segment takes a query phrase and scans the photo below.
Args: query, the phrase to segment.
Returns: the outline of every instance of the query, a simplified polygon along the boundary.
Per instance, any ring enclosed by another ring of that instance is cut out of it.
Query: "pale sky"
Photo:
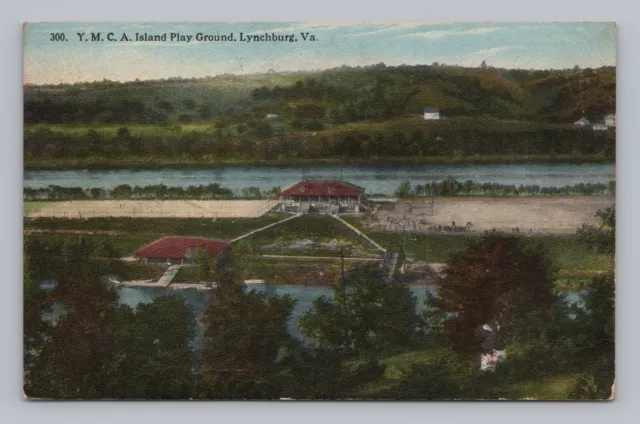
[[[579,22],[573,23],[480,23],[366,22],[174,23],[140,22],[136,23],[35,23],[26,25],[24,33],[24,83],[52,84],[102,80],[126,81],[181,77],[186,78],[212,76],[225,73],[236,74],[264,73],[271,69],[278,71],[292,71],[330,68],[343,65],[362,66],[383,62],[389,66],[440,63],[450,65],[477,66],[484,60],[491,66],[508,68],[561,69],[576,66],[587,67],[616,66],[616,29],[612,23]],[[124,32],[131,39],[138,33],[195,35],[199,33],[210,34],[234,34],[237,40],[240,33],[254,35],[266,33],[295,34],[299,42],[197,42],[193,38],[189,43],[173,41],[157,42],[118,41],[80,42],[77,33],[86,33],[85,39],[93,32],[101,32],[103,38],[111,31],[118,40]],[[300,32],[308,32],[318,37],[316,42],[302,41]],[[67,41],[50,41],[52,34],[64,33]]]

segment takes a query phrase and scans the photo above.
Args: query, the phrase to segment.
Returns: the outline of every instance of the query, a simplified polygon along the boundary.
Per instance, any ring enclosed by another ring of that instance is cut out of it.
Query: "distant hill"
[[[615,68],[551,71],[538,71],[438,66],[406,66],[390,67],[380,64],[361,68],[341,67],[322,71],[238,76],[228,75],[198,79],[176,79],[120,83],[107,81],[68,85],[24,87],[24,157],[26,167],[65,167],[162,166],[188,163],[192,165],[270,163],[287,164],[350,161],[378,163],[421,162],[534,161],[615,161],[615,130],[593,131],[590,127],[578,128],[571,124],[583,116],[594,122],[601,121],[606,114],[615,113]],[[422,117],[423,108],[439,108],[441,120],[425,121]]]
[[[344,67],[312,72],[274,73],[241,76],[227,75],[198,79],[174,79],[120,83],[108,81],[68,85],[24,86],[26,124],[126,124],[130,123],[171,124],[230,122],[245,122],[251,119],[263,119],[268,112],[278,114],[286,132],[300,130],[317,130],[327,126],[358,122],[378,122],[399,117],[417,115],[426,107],[439,107],[442,117],[487,116],[495,118],[560,123],[570,123],[584,116],[593,121],[601,120],[605,114],[615,112],[616,84],[616,68],[557,70],[549,71],[469,68],[428,65],[390,67],[381,64],[368,67]]]

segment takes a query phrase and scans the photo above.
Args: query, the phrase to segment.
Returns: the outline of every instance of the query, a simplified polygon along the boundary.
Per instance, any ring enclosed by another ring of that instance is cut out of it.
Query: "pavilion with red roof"
[[[219,264],[228,260],[229,250],[229,243],[226,241],[192,237],[166,236],[152,242],[135,252],[134,257],[143,259],[148,263],[164,263],[173,264],[192,263],[197,249],[206,252],[209,257],[216,258]]]
[[[283,190],[280,195],[280,199],[288,210],[296,209],[302,213],[327,213],[350,212],[359,212],[364,199],[364,188],[342,181],[313,181],[303,180],[292,185]]]

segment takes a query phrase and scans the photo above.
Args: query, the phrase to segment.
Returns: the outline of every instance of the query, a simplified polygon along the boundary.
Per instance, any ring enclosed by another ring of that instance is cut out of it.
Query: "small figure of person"
[[[479,343],[479,372],[495,371],[496,367],[506,359],[505,346],[501,333],[501,325],[497,319],[494,319],[489,322],[478,327],[476,331],[476,335]]]

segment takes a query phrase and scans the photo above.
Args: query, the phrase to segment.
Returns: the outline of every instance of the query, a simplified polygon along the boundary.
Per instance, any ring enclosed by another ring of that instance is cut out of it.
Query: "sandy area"
[[[28,213],[27,217],[64,217],[72,219],[79,219],[97,217],[134,217],[157,218],[253,218],[262,216],[279,203],[274,200],[212,200],[208,201],[194,200],[168,200],[164,201],[144,200],[98,200],[94,201],[77,201],[53,202],[38,211]]]
[[[453,221],[457,232],[495,230],[508,232],[517,231],[521,233],[572,233],[584,223],[597,225],[598,221],[594,216],[597,211],[613,205],[616,198],[609,196],[598,197],[496,198],[436,198],[432,207],[430,200],[420,199],[407,199],[398,201],[396,205],[385,205],[376,212],[373,220],[369,220],[369,225],[390,231],[407,231],[430,232],[454,231]],[[468,228],[467,222],[472,223]]]

